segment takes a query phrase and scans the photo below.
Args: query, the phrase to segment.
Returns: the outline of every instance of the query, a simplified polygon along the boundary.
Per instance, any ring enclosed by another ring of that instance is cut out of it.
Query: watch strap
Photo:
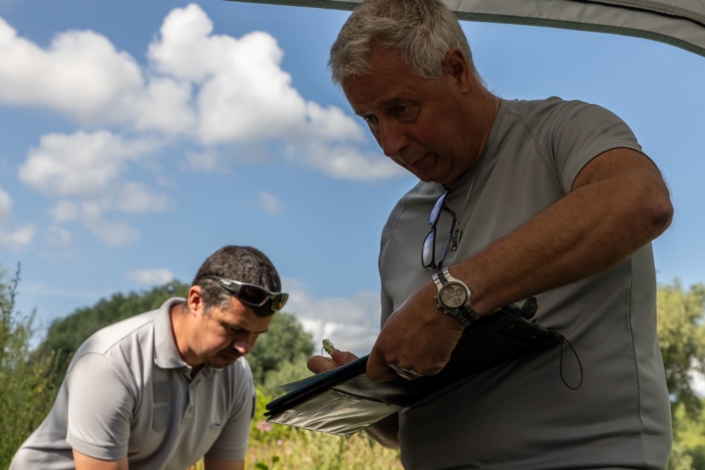
[[[454,316],[466,327],[471,325],[482,317],[471,307],[471,297],[469,289],[463,282],[451,276],[447,268],[444,268],[443,270],[434,274],[432,278],[438,290],[438,295],[445,284],[452,282],[458,283],[465,287],[468,293],[468,300],[465,306],[455,309],[448,308],[442,305],[439,298],[437,296],[438,306],[441,310]]]

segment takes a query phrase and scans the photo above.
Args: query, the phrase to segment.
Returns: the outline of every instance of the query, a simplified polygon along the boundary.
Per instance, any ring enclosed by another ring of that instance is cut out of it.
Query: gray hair
[[[439,0],[366,0],[353,12],[344,25],[331,49],[328,65],[331,70],[333,82],[340,86],[346,77],[364,74],[369,68],[369,57],[374,47],[386,47],[399,54],[399,57],[422,77],[435,82],[443,76],[443,64],[449,51],[457,47],[464,55],[475,78],[481,82],[473,64],[470,47],[455,15]]]

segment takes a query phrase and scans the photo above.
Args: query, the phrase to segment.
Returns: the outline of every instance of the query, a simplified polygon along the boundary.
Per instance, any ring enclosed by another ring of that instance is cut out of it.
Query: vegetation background
[[[43,420],[52,405],[71,356],[85,339],[98,329],[133,315],[157,308],[169,297],[185,296],[188,286],[176,281],[146,291],[116,294],[89,307],[78,309],[66,317],[55,321],[38,347],[33,314],[24,314],[15,310],[19,281],[19,268],[14,276],[0,272],[0,469],[7,469],[15,451]],[[294,316],[286,313],[275,315],[269,332],[261,337],[248,358],[258,391],[256,418],[252,423],[246,468],[262,470],[278,469],[367,470],[401,468],[398,452],[381,447],[363,433],[348,439],[271,424],[263,420],[264,404],[282,394],[277,385],[309,376],[305,363],[314,350],[311,339]],[[698,284],[686,289],[676,280],[670,284],[658,286],[658,328],[673,416],[674,443],[669,470],[705,470],[705,399],[694,392],[691,385],[692,370],[705,371],[705,285]]]

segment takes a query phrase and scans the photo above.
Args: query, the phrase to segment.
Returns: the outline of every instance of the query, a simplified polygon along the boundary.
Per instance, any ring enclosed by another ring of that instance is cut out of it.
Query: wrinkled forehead
[[[418,97],[433,83],[417,74],[411,67],[387,51],[382,50],[372,57],[369,68],[366,73],[353,75],[346,77],[341,84],[343,92],[356,113],[360,114],[361,108],[372,106],[394,106],[396,101],[402,101],[406,99]]]

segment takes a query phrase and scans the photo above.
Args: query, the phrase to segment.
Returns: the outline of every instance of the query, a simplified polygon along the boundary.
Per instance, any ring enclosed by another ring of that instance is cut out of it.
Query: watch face
[[[456,284],[450,284],[443,287],[440,293],[441,300],[443,304],[447,307],[452,308],[458,308],[465,304],[467,300],[467,292],[463,287]]]

